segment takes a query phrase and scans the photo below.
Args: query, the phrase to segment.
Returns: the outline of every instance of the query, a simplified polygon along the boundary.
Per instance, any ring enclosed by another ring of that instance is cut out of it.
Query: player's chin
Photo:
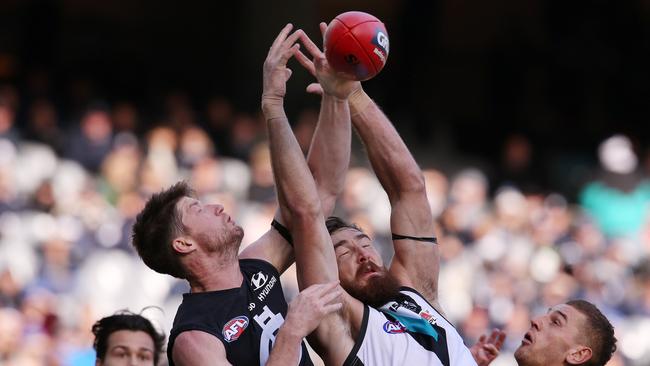
[[[522,344],[514,351],[514,356],[518,363],[521,364],[521,362],[526,360],[527,349],[529,345],[526,345]]]
[[[377,288],[382,286],[385,278],[384,274],[380,272],[372,272],[374,273],[369,273],[362,276],[358,279],[359,287],[368,290]]]
[[[244,231],[242,227],[237,225],[236,224],[232,232],[234,237],[239,241],[241,241],[242,240],[244,235]]]

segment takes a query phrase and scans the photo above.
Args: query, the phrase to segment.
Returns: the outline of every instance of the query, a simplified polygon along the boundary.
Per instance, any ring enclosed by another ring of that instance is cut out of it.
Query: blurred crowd
[[[136,103],[125,101],[110,103],[94,102],[65,115],[51,98],[23,98],[13,85],[0,85],[0,365],[91,365],[94,361],[91,327],[96,320],[124,308],[137,312],[151,305],[159,307],[146,313],[167,334],[182,294],[189,289],[184,282],[154,272],[144,266],[130,244],[130,226],[149,195],[180,180],[187,180],[202,200],[221,203],[245,230],[243,248],[268,229],[276,208],[274,186],[263,121],[258,114],[239,112],[227,98],[213,97],[199,106],[184,93],[170,93],[160,102],[161,116],[147,121]],[[650,184],[639,171],[639,162],[629,138],[620,134],[603,141],[597,153],[602,165],[574,202],[536,180],[528,161],[529,147],[521,135],[510,140],[505,148],[506,162],[496,182],[480,169],[461,166],[451,172],[434,166],[423,166],[430,203],[438,224],[438,237],[441,251],[440,298],[444,310],[470,345],[493,326],[504,329],[508,335],[502,354],[492,365],[514,365],[512,354],[529,326],[530,318],[567,299],[583,298],[596,304],[615,325],[619,348],[610,365],[650,365]],[[380,244],[385,261],[391,258],[388,200],[360,150],[356,148],[346,183],[335,213],[361,225]],[[294,129],[302,148],[307,149],[319,112],[306,109],[295,118]],[[291,298],[298,291],[292,268],[282,277],[286,295]]]

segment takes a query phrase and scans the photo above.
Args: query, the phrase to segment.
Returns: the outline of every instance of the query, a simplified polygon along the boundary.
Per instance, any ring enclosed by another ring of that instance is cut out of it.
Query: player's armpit
[[[319,326],[308,338],[309,342],[327,365],[342,365],[352,350],[359,331],[361,327],[364,313],[364,305],[358,300],[344,292],[342,297],[343,307],[336,313],[331,314],[324,319]]]
[[[243,249],[239,256],[240,259],[259,259],[271,263],[281,275],[294,261],[293,250],[291,246],[281,234],[275,229],[270,227],[268,231],[257,240]]]

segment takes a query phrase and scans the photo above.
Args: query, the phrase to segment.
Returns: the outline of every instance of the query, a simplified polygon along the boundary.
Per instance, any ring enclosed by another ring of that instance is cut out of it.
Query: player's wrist
[[[263,113],[268,121],[269,120],[275,118],[279,118],[286,117],[286,114],[284,110],[284,99],[283,97],[268,95],[263,95],[261,105]]]
[[[279,94],[267,93],[263,93],[262,96],[261,101],[263,106],[266,105],[283,105],[284,103],[284,96]]]
[[[323,99],[331,102],[339,104],[348,103],[349,101],[348,97],[339,96],[331,93],[325,92],[323,94]]]
[[[296,342],[300,342],[303,338],[307,336],[307,332],[301,332],[299,326],[295,324],[292,320],[288,318],[281,327],[278,332],[277,339],[283,339],[286,343]]]
[[[359,87],[351,93],[348,99],[350,108],[350,112],[351,116],[357,115],[364,111],[368,105],[372,104],[372,99],[366,94],[362,87]]]

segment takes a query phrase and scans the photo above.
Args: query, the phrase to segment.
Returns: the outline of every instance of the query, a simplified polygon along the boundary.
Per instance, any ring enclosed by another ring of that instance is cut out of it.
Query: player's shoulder
[[[239,263],[241,271],[245,274],[254,274],[261,271],[274,275],[279,276],[278,270],[269,262],[261,259],[249,258],[239,259]]]

